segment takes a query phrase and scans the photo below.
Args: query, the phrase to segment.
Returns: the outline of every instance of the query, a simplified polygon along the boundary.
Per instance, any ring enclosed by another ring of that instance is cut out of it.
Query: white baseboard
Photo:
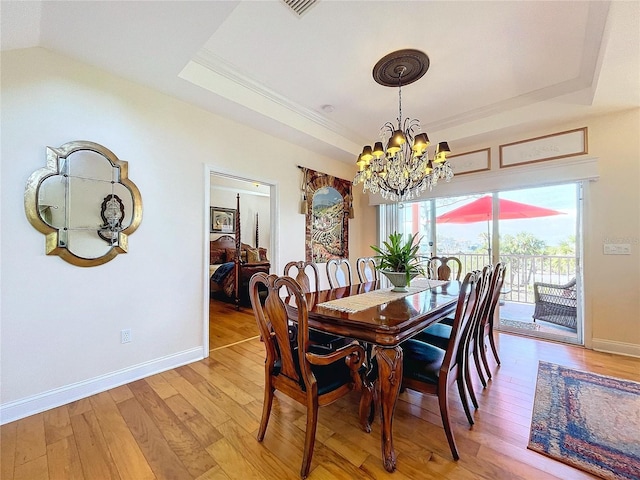
[[[0,425],[7,423],[69,403],[131,382],[158,373],[203,359],[203,347],[199,347],[157,359],[84,381],[64,386],[39,394],[8,403],[0,405]]]
[[[591,343],[593,350],[604,352],[636,357],[640,357],[640,345],[622,342],[593,338]]]

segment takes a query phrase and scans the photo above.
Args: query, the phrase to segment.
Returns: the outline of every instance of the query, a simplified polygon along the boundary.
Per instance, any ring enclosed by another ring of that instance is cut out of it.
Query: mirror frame
[[[128,253],[128,238],[140,225],[142,218],[142,201],[140,193],[137,187],[128,177],[128,162],[119,159],[115,154],[105,147],[96,143],[87,141],[71,141],[57,148],[47,147],[47,153],[46,166],[33,172],[29,178],[25,187],[24,200],[25,213],[29,221],[34,228],[45,235],[45,254],[50,255],[56,255],[74,266],[88,267],[101,265],[110,261],[120,253]],[[119,182],[131,192],[133,209],[130,224],[124,229],[118,233],[118,244],[111,247],[104,255],[94,258],[87,258],[78,256],[73,253],[65,246],[59,245],[59,229],[47,224],[40,215],[38,197],[40,188],[44,180],[52,176],[60,175],[60,159],[65,159],[70,155],[76,152],[85,150],[95,152],[109,161],[112,167],[120,169]]]

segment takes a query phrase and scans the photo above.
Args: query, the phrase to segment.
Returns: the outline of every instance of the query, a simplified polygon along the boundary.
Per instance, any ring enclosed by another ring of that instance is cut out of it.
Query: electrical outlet
[[[131,342],[132,340],[132,336],[131,329],[124,329],[126,330],[121,330],[121,342],[122,344]]]

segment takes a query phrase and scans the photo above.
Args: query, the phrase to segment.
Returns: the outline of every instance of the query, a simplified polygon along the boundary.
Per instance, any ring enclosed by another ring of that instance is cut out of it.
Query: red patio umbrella
[[[490,221],[492,217],[492,196],[488,195],[479,198],[467,204],[445,213],[435,218],[437,223],[457,223],[461,224],[487,221],[488,233],[489,257],[491,254]],[[533,205],[498,198],[498,217],[500,220],[534,218],[564,214],[563,212]]]

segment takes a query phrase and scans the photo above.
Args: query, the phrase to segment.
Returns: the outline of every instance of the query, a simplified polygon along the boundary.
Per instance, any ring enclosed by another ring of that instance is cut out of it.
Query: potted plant
[[[418,257],[419,241],[416,241],[417,233],[412,235],[407,234],[408,240],[403,240],[403,234],[395,232],[390,234],[388,240],[383,242],[382,247],[372,245],[371,247],[377,255],[374,256],[378,270],[385,275],[394,286],[393,291],[402,292],[406,292],[412,278],[424,272]]]

